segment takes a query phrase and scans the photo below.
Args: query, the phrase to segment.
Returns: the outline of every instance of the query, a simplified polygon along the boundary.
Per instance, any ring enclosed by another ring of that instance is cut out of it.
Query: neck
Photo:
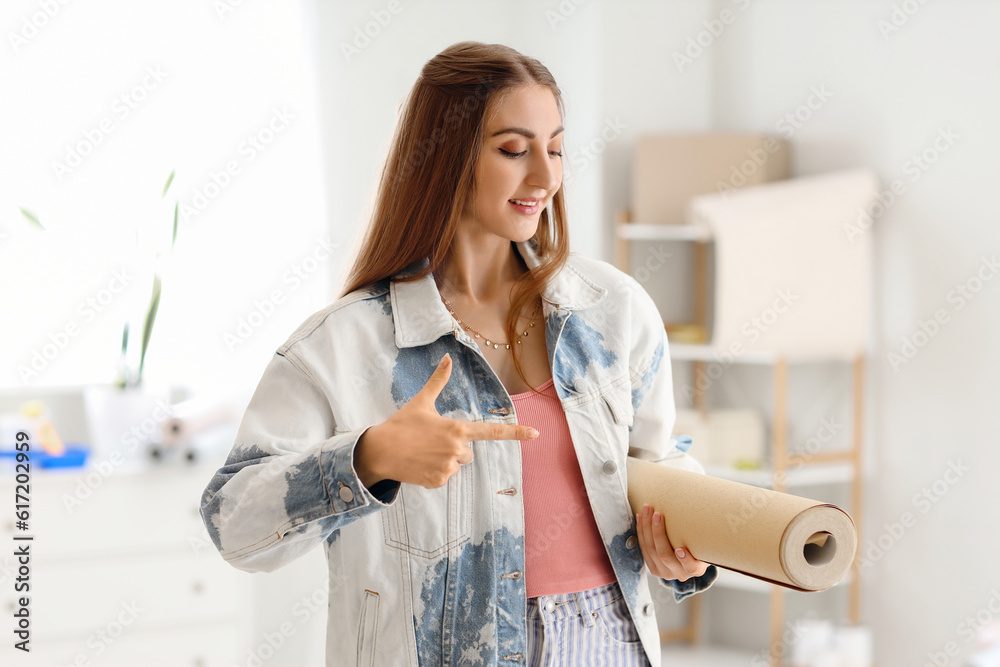
[[[510,289],[516,279],[528,269],[509,239],[487,233],[475,235],[459,229],[442,264],[434,273],[439,289],[446,297],[458,296],[471,305],[509,300]]]

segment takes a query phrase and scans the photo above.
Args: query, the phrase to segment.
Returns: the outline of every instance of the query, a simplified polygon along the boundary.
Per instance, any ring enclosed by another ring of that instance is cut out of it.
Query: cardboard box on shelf
[[[685,205],[694,196],[790,178],[790,154],[788,142],[781,138],[762,133],[722,132],[651,134],[637,138],[634,154],[632,181],[632,221],[642,223],[685,224]]]

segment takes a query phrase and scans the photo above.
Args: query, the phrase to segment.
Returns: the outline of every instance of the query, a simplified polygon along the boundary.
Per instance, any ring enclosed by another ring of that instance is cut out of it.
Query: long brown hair
[[[340,296],[396,274],[416,261],[428,256],[430,264],[412,275],[398,278],[401,282],[421,279],[439,267],[451,244],[467,201],[473,199],[475,188],[474,170],[482,149],[487,116],[516,86],[538,84],[548,86],[554,95],[561,119],[565,114],[560,90],[548,69],[538,61],[504,45],[465,41],[449,46],[426,63],[405,102],[381,176],[373,215]],[[517,340],[516,326],[519,312],[540,293],[565,263],[569,253],[568,229],[562,186],[552,198],[552,221],[543,209],[534,237],[541,264],[516,279],[506,327],[507,340]],[[527,384],[520,361],[518,344],[510,348],[517,374]]]

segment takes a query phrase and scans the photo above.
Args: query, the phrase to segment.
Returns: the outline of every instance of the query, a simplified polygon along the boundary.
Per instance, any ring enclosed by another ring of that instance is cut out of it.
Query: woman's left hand
[[[666,579],[684,581],[691,577],[702,576],[710,565],[694,558],[688,550],[683,547],[674,547],[667,538],[664,520],[661,514],[648,505],[644,505],[642,515],[636,515],[638,539],[646,566],[655,577]]]

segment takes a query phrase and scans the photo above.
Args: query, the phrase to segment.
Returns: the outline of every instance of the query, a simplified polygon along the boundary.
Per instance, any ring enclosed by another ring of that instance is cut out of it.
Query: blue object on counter
[[[66,445],[63,455],[55,456],[50,454],[41,448],[33,449],[29,452],[30,462],[44,468],[57,468],[84,467],[91,448],[78,444]],[[18,452],[13,450],[1,450],[0,457],[16,459]]]
[[[675,445],[678,450],[686,453],[690,449],[693,444],[693,441],[691,437],[687,435],[679,435],[673,436],[674,442],[675,440]]]

